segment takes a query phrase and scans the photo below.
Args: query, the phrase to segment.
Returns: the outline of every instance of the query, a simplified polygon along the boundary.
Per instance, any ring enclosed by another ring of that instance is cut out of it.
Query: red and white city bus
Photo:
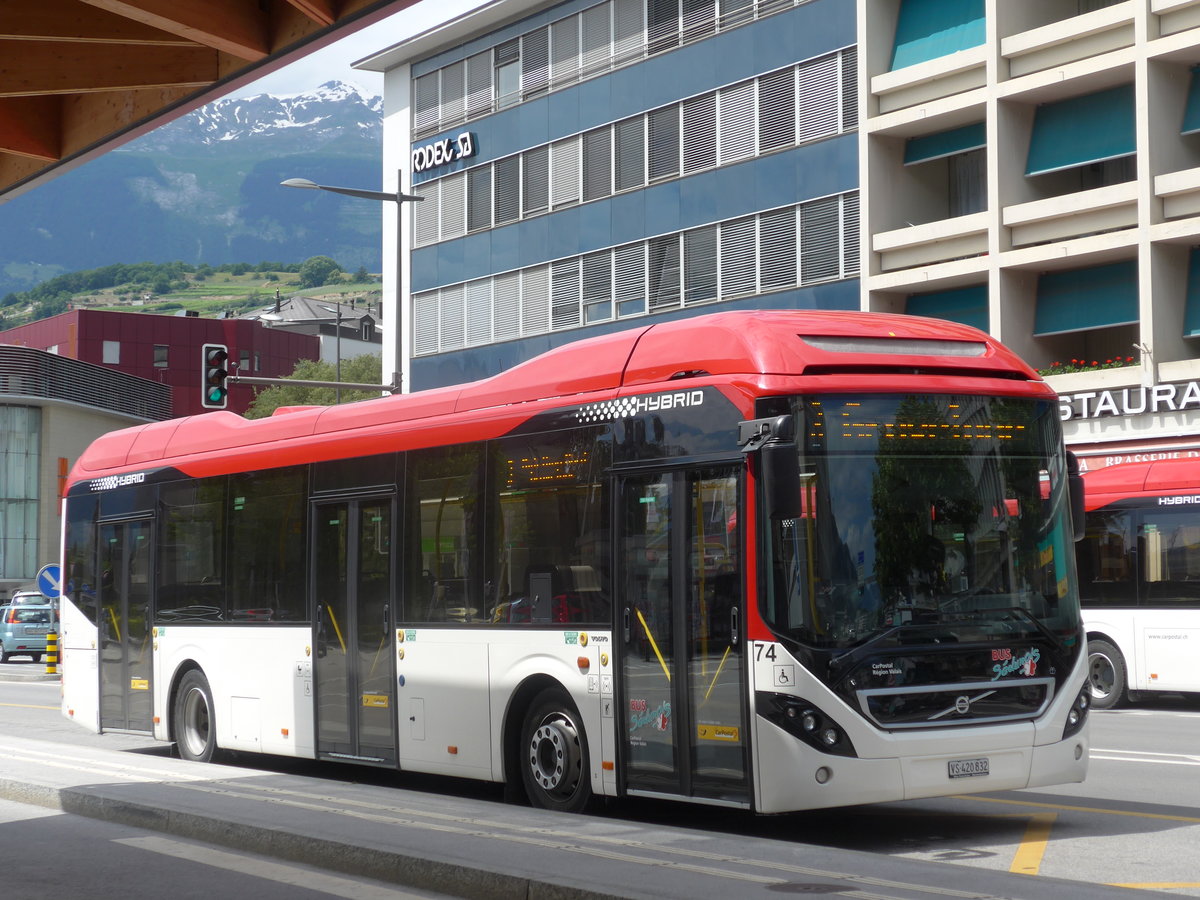
[[[546,809],[579,810],[595,795],[665,797],[772,812],[1082,781],[1087,768],[1087,664],[1076,586],[1072,501],[1082,502],[1061,438],[1056,394],[1013,354],[979,331],[942,321],[856,312],[726,312],[640,327],[563,346],[483,382],[338,406],[286,409],[257,422],[224,411],[116,431],[97,440],[74,465],[64,510],[63,714],[93,730],[153,734],[195,761],[224,749],[334,760],[503,782]]]
[[[1092,705],[1106,709],[1144,692],[1200,692],[1200,669],[1196,662],[1200,649],[1200,459],[1181,459],[1124,463],[1086,472],[1086,535],[1077,546],[1081,597],[1089,646]]]

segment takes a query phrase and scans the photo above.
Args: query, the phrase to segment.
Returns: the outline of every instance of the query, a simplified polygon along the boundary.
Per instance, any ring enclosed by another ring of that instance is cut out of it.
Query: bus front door
[[[151,521],[144,519],[100,524],[98,608],[100,712],[100,730],[151,734],[153,730],[153,675],[151,630],[152,610]]]
[[[396,764],[395,641],[392,630],[393,530],[393,502],[390,496],[338,500],[313,504],[313,515],[315,611],[313,640],[317,753],[319,757],[389,765]]]
[[[687,797],[744,806],[750,803],[747,756],[746,687],[741,627],[743,556],[738,515],[739,467],[725,466],[626,477],[622,482],[619,544],[622,652],[621,708],[622,772],[627,793]]]

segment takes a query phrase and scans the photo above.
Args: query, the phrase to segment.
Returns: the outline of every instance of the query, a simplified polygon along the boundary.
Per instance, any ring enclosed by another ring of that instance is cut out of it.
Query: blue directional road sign
[[[59,564],[47,564],[40,569],[36,578],[37,587],[44,596],[49,599],[58,599],[61,595],[61,572]]]

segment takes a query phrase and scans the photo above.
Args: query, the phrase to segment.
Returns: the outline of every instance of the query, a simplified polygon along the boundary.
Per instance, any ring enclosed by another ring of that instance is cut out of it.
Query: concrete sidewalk
[[[521,806],[408,789],[177,760],[146,739],[110,734],[115,750],[0,735],[0,797],[408,886],[472,898],[512,900],[638,898],[777,897],[789,894],[847,894],[880,898],[1011,898],[1089,900],[1130,897],[1125,889],[932,863],[733,834],[662,826],[599,816],[554,814]]]

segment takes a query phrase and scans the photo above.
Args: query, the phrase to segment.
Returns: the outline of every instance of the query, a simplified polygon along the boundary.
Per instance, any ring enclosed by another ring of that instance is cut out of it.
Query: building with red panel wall
[[[202,347],[206,344],[221,344],[229,348],[229,371],[257,377],[284,377],[292,373],[298,361],[319,359],[319,336],[265,327],[256,320],[172,316],[79,309],[0,332],[0,343],[31,347],[99,365],[170,387],[173,417],[206,412],[202,404]],[[230,383],[227,409],[243,415],[254,396],[254,387]]]

